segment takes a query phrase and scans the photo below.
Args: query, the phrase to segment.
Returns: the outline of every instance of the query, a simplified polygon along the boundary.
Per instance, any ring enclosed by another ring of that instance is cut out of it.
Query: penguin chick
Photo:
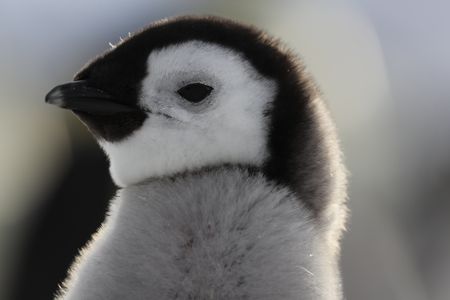
[[[75,81],[54,88],[46,97],[47,102],[72,110],[87,126],[108,156],[112,178],[122,188],[112,203],[106,221],[79,256],[59,295],[63,299],[342,299],[340,274],[338,266],[339,242],[345,219],[346,178],[334,129],[317,89],[298,59],[276,41],[258,29],[215,17],[180,17],[155,23],[128,38],[88,63],[75,77]]]

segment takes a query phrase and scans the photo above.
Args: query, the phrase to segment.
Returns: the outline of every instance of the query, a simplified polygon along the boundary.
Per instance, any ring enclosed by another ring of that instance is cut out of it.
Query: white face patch
[[[147,63],[147,74],[142,83],[140,97],[140,105],[149,111],[147,121],[129,137],[119,142],[112,143],[103,141],[99,143],[108,155],[111,163],[110,170],[114,180],[120,187],[136,183],[152,177],[162,176],[222,163],[234,163],[260,165],[266,156],[267,125],[268,121],[264,116],[264,112],[270,105],[276,93],[276,83],[260,75],[239,53],[215,44],[197,41],[191,41],[153,51],[149,56]],[[213,87],[212,93],[202,101],[195,104],[185,100],[176,92],[181,88],[192,83],[199,83]]]

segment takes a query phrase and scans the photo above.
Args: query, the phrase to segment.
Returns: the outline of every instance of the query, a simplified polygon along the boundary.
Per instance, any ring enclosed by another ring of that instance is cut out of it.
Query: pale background
[[[450,37],[450,2],[445,0],[406,0],[222,1],[150,0],[106,1],[65,1],[49,0],[31,1],[1,0],[0,9],[0,299],[12,299],[12,288],[17,285],[26,290],[28,283],[17,278],[24,253],[34,251],[26,244],[49,193],[53,191],[73,158],[74,146],[92,148],[93,143],[86,131],[71,114],[43,104],[45,93],[54,85],[65,82],[91,57],[128,34],[154,20],[181,14],[215,14],[254,24],[281,38],[302,57],[321,88],[337,125],[350,173],[350,205],[352,216],[343,244],[342,266],[346,299],[450,300]],[[48,276],[47,268],[40,267],[35,280]]]

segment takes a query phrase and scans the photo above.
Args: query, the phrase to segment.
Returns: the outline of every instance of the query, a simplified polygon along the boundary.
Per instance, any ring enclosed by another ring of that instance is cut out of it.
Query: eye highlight
[[[210,86],[204,84],[198,83],[193,83],[185,86],[181,88],[177,91],[178,94],[186,100],[192,103],[198,103],[200,102],[208,96],[212,92],[213,88]]]

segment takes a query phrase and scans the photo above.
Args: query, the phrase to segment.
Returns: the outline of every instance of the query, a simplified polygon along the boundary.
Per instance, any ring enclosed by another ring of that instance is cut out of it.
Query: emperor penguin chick
[[[79,256],[58,296],[62,299],[199,299],[303,299],[342,299],[339,265],[339,242],[345,219],[345,173],[334,129],[317,89],[298,59],[273,39],[258,29],[215,17],[181,17],[155,23],[128,38],[88,63],[75,77],[74,81],[54,88],[46,97],[47,102],[72,110],[90,130],[109,157],[111,176],[121,189],[111,205],[108,218]]]

